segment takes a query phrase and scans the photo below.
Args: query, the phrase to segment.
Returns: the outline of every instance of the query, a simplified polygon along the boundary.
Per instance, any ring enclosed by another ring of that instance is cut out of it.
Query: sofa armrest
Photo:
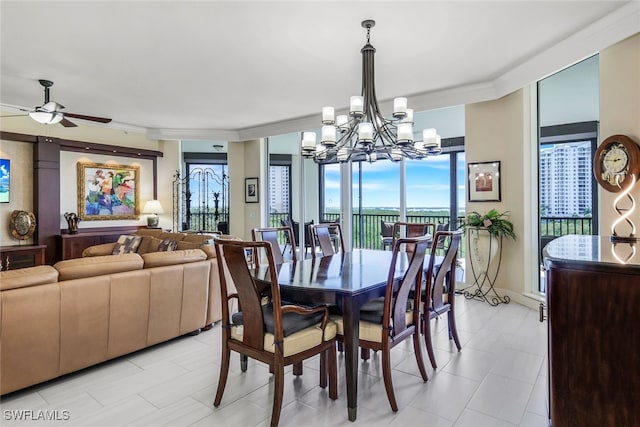
[[[108,243],[91,246],[84,249],[82,253],[82,257],[91,257],[96,256],[111,255],[113,251],[115,244],[113,241],[112,243]]]

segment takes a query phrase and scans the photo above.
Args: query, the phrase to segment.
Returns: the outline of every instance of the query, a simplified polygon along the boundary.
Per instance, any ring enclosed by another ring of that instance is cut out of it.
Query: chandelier
[[[374,55],[376,50],[370,43],[370,29],[375,26],[375,20],[364,20],[361,25],[367,29],[367,42],[361,50],[363,60],[362,65],[362,88],[360,96],[351,96],[349,115],[335,115],[334,107],[322,107],[322,117],[321,142],[316,143],[316,132],[302,132],[301,153],[303,157],[310,158],[320,164],[340,162],[357,161],[373,162],[383,159],[398,161],[405,157],[412,159],[420,159],[429,155],[435,155],[441,152],[440,137],[434,128],[422,130],[422,141],[414,141],[413,120],[413,110],[407,107],[407,97],[398,97],[394,99],[393,116],[389,118],[384,118],[377,103],[374,78]]]

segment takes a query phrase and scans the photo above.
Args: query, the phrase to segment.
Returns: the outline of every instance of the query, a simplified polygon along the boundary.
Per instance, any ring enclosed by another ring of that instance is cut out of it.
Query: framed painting
[[[78,215],[81,220],[112,220],[139,219],[139,166],[129,166],[109,164],[90,163],[78,162],[77,166],[78,186]]]
[[[491,161],[493,162],[471,163],[468,164],[468,202],[480,202],[501,201],[500,161]]]
[[[0,203],[9,203],[10,199],[10,160],[6,159],[0,159]]]
[[[258,177],[254,178],[245,178],[245,203],[259,203],[259,198]]]

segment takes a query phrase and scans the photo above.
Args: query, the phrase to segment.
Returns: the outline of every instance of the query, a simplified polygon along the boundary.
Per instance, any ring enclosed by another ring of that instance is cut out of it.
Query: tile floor
[[[417,369],[410,341],[393,349],[393,381],[400,410],[396,414],[391,411],[384,391],[379,355],[374,354],[368,362],[360,362],[358,419],[353,424],[347,420],[343,359],[339,354],[340,389],[338,401],[329,400],[326,391],[318,387],[318,359],[306,362],[304,375],[296,378],[288,368],[280,426],[349,426],[354,425],[443,427],[546,426],[545,407],[546,373],[546,324],[538,322],[538,312],[514,303],[494,307],[457,296],[458,328],[463,347],[459,354],[447,337],[446,318],[435,320],[434,342],[439,369],[432,371],[423,349],[430,379],[423,384]],[[220,324],[196,336],[184,337],[5,396],[0,400],[1,414],[0,424],[4,427],[25,425],[92,426],[268,426],[270,419],[273,383],[265,365],[250,360],[248,372],[241,374],[238,357],[234,355],[225,393],[220,408],[214,408],[212,402],[218,381]],[[19,422],[11,418],[18,410],[46,410],[68,420]]]

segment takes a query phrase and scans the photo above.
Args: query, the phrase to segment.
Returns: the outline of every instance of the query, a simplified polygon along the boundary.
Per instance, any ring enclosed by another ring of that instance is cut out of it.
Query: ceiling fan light
[[[43,106],[39,107],[39,111],[40,110],[48,112],[56,112],[64,108],[65,107],[61,105],[54,101],[50,101],[43,105]]]
[[[32,111],[34,112],[29,112],[29,116],[36,121],[42,124],[55,124],[59,122],[63,119],[63,114],[55,112],[39,111]]]

